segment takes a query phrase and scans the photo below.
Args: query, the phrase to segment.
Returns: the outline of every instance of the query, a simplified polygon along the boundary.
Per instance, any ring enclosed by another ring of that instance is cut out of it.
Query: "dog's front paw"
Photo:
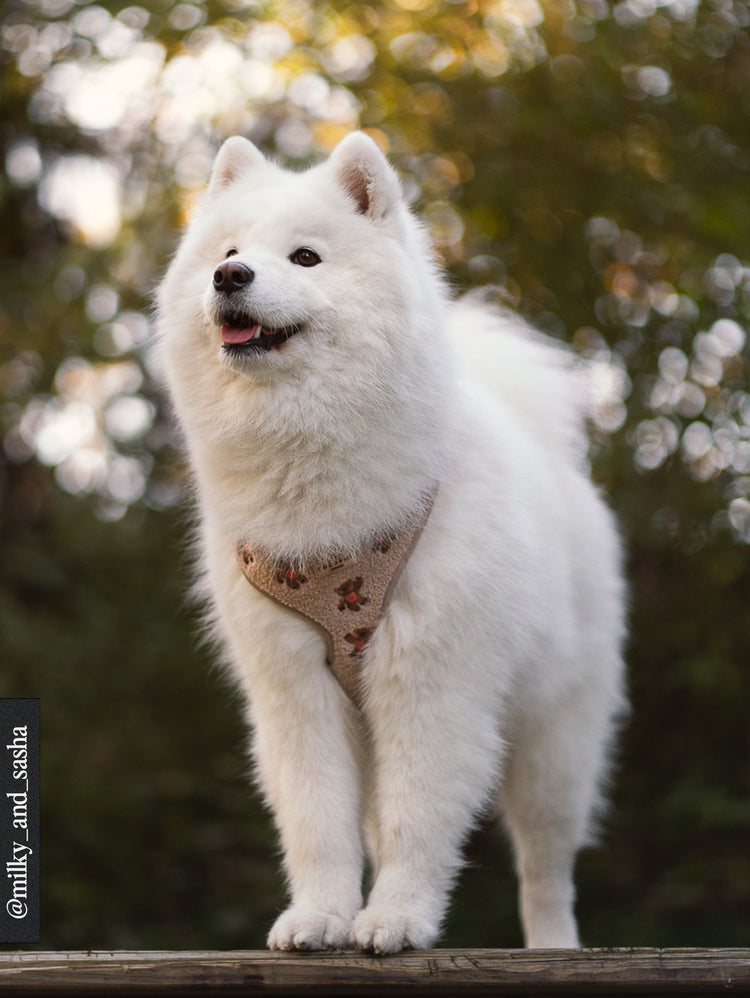
[[[439,928],[426,919],[410,911],[395,907],[379,905],[365,908],[355,918],[351,933],[352,942],[357,949],[378,954],[396,953],[404,949],[427,949],[434,943],[439,933]]]
[[[289,908],[278,917],[269,934],[267,944],[269,949],[286,951],[297,950],[318,950],[344,948],[348,943],[352,918],[346,919],[336,914],[322,911],[306,905],[296,904]]]

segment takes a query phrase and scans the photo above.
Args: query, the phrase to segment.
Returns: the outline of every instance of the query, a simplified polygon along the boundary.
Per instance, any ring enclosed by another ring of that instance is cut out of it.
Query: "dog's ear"
[[[208,186],[208,192],[213,193],[229,186],[256,167],[266,163],[264,156],[250,141],[240,136],[234,136],[227,139],[221,147],[214,161]]]
[[[402,194],[397,176],[374,141],[362,132],[353,132],[341,141],[332,152],[329,161],[338,182],[352,199],[358,212],[375,220],[382,218],[401,200]]]

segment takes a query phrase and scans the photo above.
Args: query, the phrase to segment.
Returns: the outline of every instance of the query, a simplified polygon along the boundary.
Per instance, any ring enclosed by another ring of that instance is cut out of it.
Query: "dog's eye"
[[[301,266],[308,267],[312,267],[322,262],[320,256],[312,249],[305,247],[301,247],[291,254],[290,261]]]
[[[233,248],[226,253],[226,258],[228,258],[234,255],[238,255],[238,250]]]

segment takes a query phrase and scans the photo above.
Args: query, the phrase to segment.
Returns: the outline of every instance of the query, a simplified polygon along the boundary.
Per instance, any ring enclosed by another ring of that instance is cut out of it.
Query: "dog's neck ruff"
[[[422,532],[431,512],[436,492],[435,486],[409,526],[395,536],[378,534],[357,556],[296,565],[270,558],[246,544],[238,544],[237,556],[240,567],[247,580],[257,589],[277,602],[303,615],[320,626],[325,633],[328,650],[328,664],[344,691],[356,705],[360,705],[359,684],[363,653],[386,609],[398,579]]]

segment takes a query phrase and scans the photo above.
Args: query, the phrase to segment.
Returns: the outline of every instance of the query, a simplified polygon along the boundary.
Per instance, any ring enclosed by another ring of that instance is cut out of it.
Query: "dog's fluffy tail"
[[[454,304],[454,326],[459,354],[466,374],[473,383],[481,385],[510,410],[543,446],[559,456],[565,455],[581,466],[586,465],[587,443],[586,419],[591,416],[593,404],[588,365],[564,345],[534,330],[513,314],[489,303],[482,294],[468,294]]]

